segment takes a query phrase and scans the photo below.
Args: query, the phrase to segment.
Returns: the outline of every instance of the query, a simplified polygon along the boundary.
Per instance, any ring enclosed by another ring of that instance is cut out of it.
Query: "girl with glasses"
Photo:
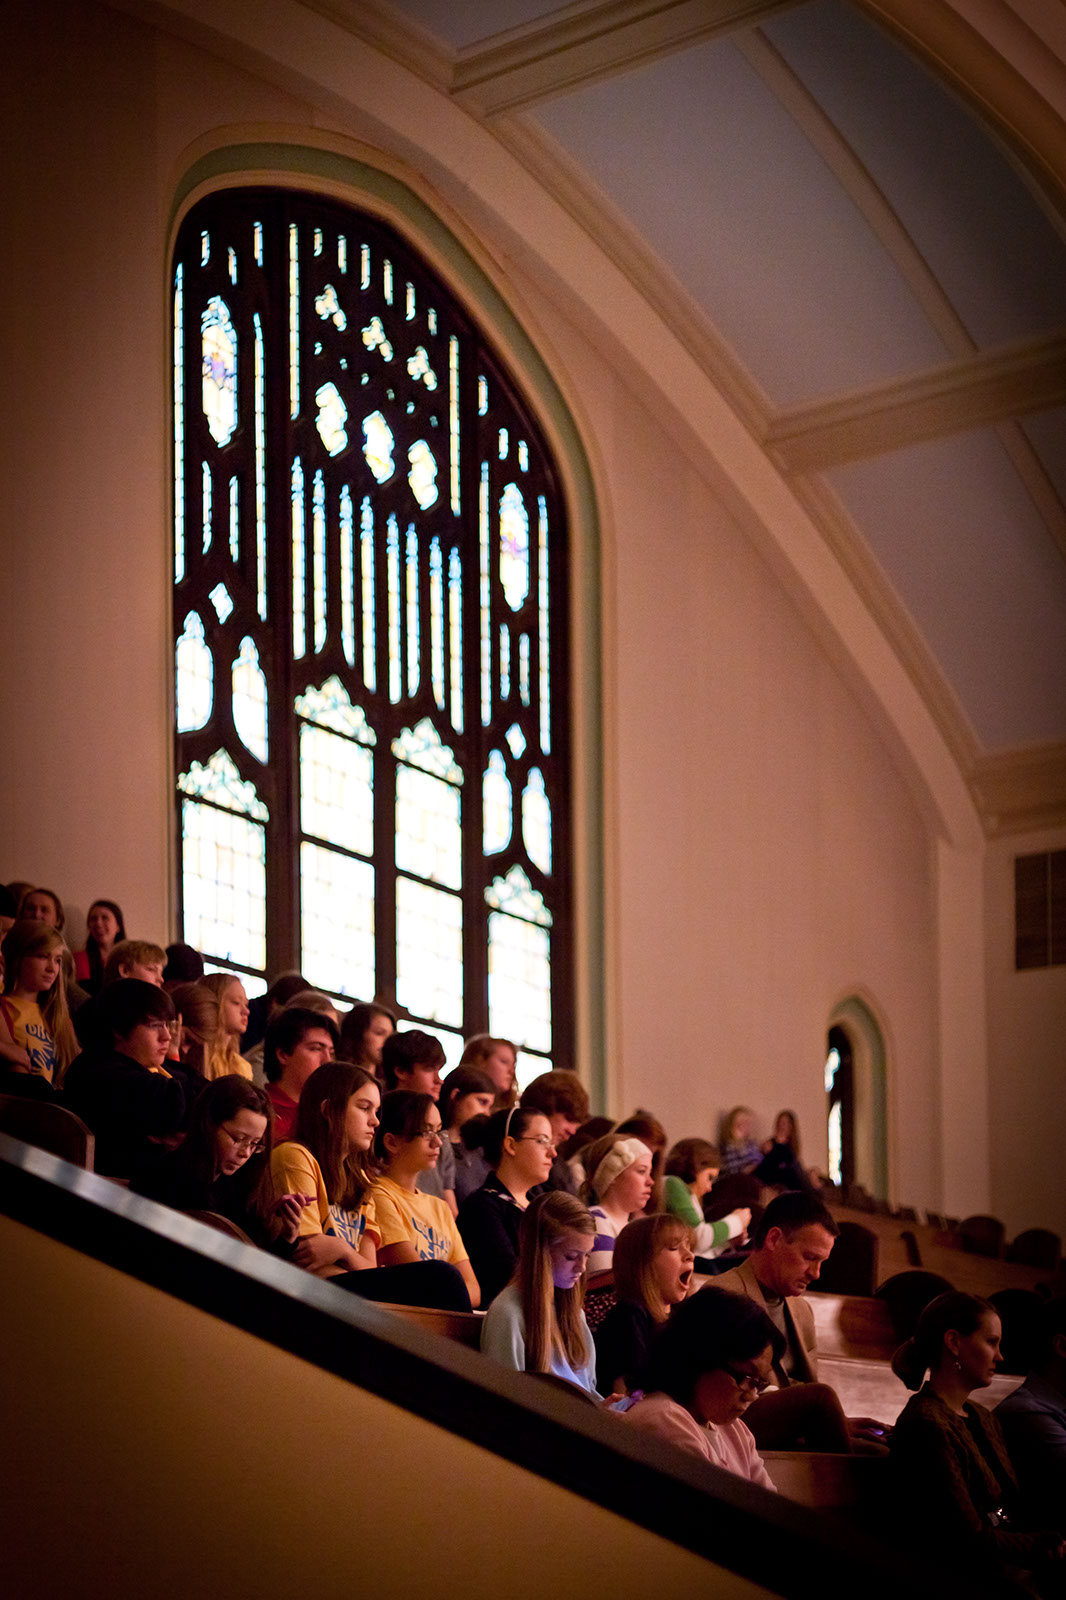
[[[130,1189],[180,1211],[210,1211],[236,1224],[253,1243],[289,1256],[294,1246],[306,1197],[288,1194],[275,1199],[269,1177],[273,1111],[264,1091],[236,1074],[206,1084],[195,1102],[185,1140],[175,1149],[144,1156],[131,1180]]]
[[[485,1354],[512,1370],[553,1375],[585,1391],[597,1402],[594,1349],[583,1309],[585,1276],[596,1227],[585,1205],[564,1191],[549,1191],[538,1196],[521,1216],[518,1259],[511,1282],[493,1300],[482,1325],[481,1348]]]
[[[407,1090],[395,1090],[384,1096],[374,1147],[381,1173],[371,1188],[379,1236],[378,1261],[383,1267],[423,1262],[449,1263],[459,1271],[468,1299],[466,1310],[480,1305],[480,1287],[448,1203],[417,1188],[418,1175],[436,1168],[444,1137],[436,1101],[431,1095]]]
[[[486,1308],[511,1279],[518,1255],[519,1225],[529,1202],[529,1192],[547,1182],[556,1150],[548,1117],[536,1111],[519,1107],[494,1113],[483,1131],[483,1151],[492,1169],[481,1188],[468,1197],[459,1208],[458,1225],[481,1288],[482,1306]]]
[[[639,1381],[644,1392],[623,1414],[623,1420],[765,1488],[774,1488],[743,1417],[748,1406],[772,1381],[772,1362],[783,1354],[784,1340],[763,1309],[744,1297],[709,1286],[676,1307],[655,1338]]]

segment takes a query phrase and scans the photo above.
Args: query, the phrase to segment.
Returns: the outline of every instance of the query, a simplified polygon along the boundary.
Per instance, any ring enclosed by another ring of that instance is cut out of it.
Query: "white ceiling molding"
[[[831,467],[1058,405],[1066,401],[1066,333],[1065,329],[1055,335],[982,352],[965,359],[858,393],[779,412],[768,425],[763,441],[776,463],[787,473],[804,473]]]
[[[333,22],[350,34],[369,44],[394,61],[414,72],[436,88],[449,93],[453,83],[455,68],[455,53],[441,47],[436,37],[412,20],[399,16],[392,6],[373,0],[299,0],[304,7]]]
[[[497,35],[491,43],[458,51],[452,93],[463,106],[485,119],[529,107],[745,27],[795,4],[798,0],[661,0],[608,0],[604,3],[579,4],[550,14],[543,20]]]
[[[1014,836],[1066,825],[1066,743],[1057,742],[1026,749],[982,756],[975,763],[969,775],[970,783],[990,837]]]

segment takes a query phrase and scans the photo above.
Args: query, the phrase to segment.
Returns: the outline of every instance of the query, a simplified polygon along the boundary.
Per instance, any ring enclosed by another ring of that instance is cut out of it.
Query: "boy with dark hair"
[[[439,1040],[422,1030],[412,1029],[402,1032],[394,1032],[384,1042],[382,1050],[382,1068],[387,1092],[398,1089],[430,1095],[435,1102],[439,1100],[441,1089],[441,1070],[446,1064],[445,1052]],[[455,1158],[450,1141],[446,1137],[442,1142],[437,1167],[419,1174],[416,1183],[418,1190],[444,1200],[449,1206],[454,1217],[457,1213],[455,1193]]]
[[[541,1074],[531,1082],[522,1093],[519,1104],[525,1109],[537,1111],[549,1119],[557,1149],[546,1188],[563,1190],[576,1196],[579,1186],[575,1174],[559,1152],[567,1141],[589,1117],[589,1103],[587,1091],[576,1074],[562,1068]]]
[[[295,1124],[301,1092],[309,1077],[320,1066],[334,1059],[339,1040],[339,1032],[331,1017],[306,1007],[292,1006],[280,1011],[268,1025],[263,1047],[263,1066],[267,1093],[275,1112],[274,1139],[276,1143],[291,1136]]]
[[[136,1164],[148,1154],[152,1142],[178,1133],[202,1083],[192,1072],[167,1058],[176,1011],[168,994],[154,984],[133,978],[119,980],[101,992],[94,1002],[95,1024],[100,1042],[83,1051],[69,1066],[60,1099],[88,1125],[96,1140],[94,1170],[107,1176],[128,1178]]]

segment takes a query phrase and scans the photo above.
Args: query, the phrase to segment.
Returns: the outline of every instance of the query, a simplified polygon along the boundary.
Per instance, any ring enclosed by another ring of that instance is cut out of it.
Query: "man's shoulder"
[[[753,1271],[749,1262],[743,1262],[738,1266],[715,1276],[710,1281],[710,1286],[724,1289],[730,1292],[761,1300],[762,1296]]]
[[[1026,1414],[1037,1413],[1054,1414],[1066,1423],[1066,1395],[1059,1393],[1048,1385],[1030,1377],[1010,1394],[1004,1398],[996,1408],[996,1414],[1005,1418]]]

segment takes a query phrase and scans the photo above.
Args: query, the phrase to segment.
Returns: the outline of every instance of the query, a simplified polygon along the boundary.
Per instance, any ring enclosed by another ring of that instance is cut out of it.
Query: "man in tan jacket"
[[[846,1418],[834,1390],[818,1381],[814,1314],[804,1297],[832,1252],[839,1227],[817,1193],[792,1191],[773,1200],[752,1232],[753,1248],[745,1263],[710,1280],[715,1286],[749,1297],[763,1309],[786,1339],[786,1352],[773,1368],[778,1388],[750,1406],[745,1419],[761,1448],[851,1451],[856,1440],[878,1444],[888,1432],[870,1418]]]

